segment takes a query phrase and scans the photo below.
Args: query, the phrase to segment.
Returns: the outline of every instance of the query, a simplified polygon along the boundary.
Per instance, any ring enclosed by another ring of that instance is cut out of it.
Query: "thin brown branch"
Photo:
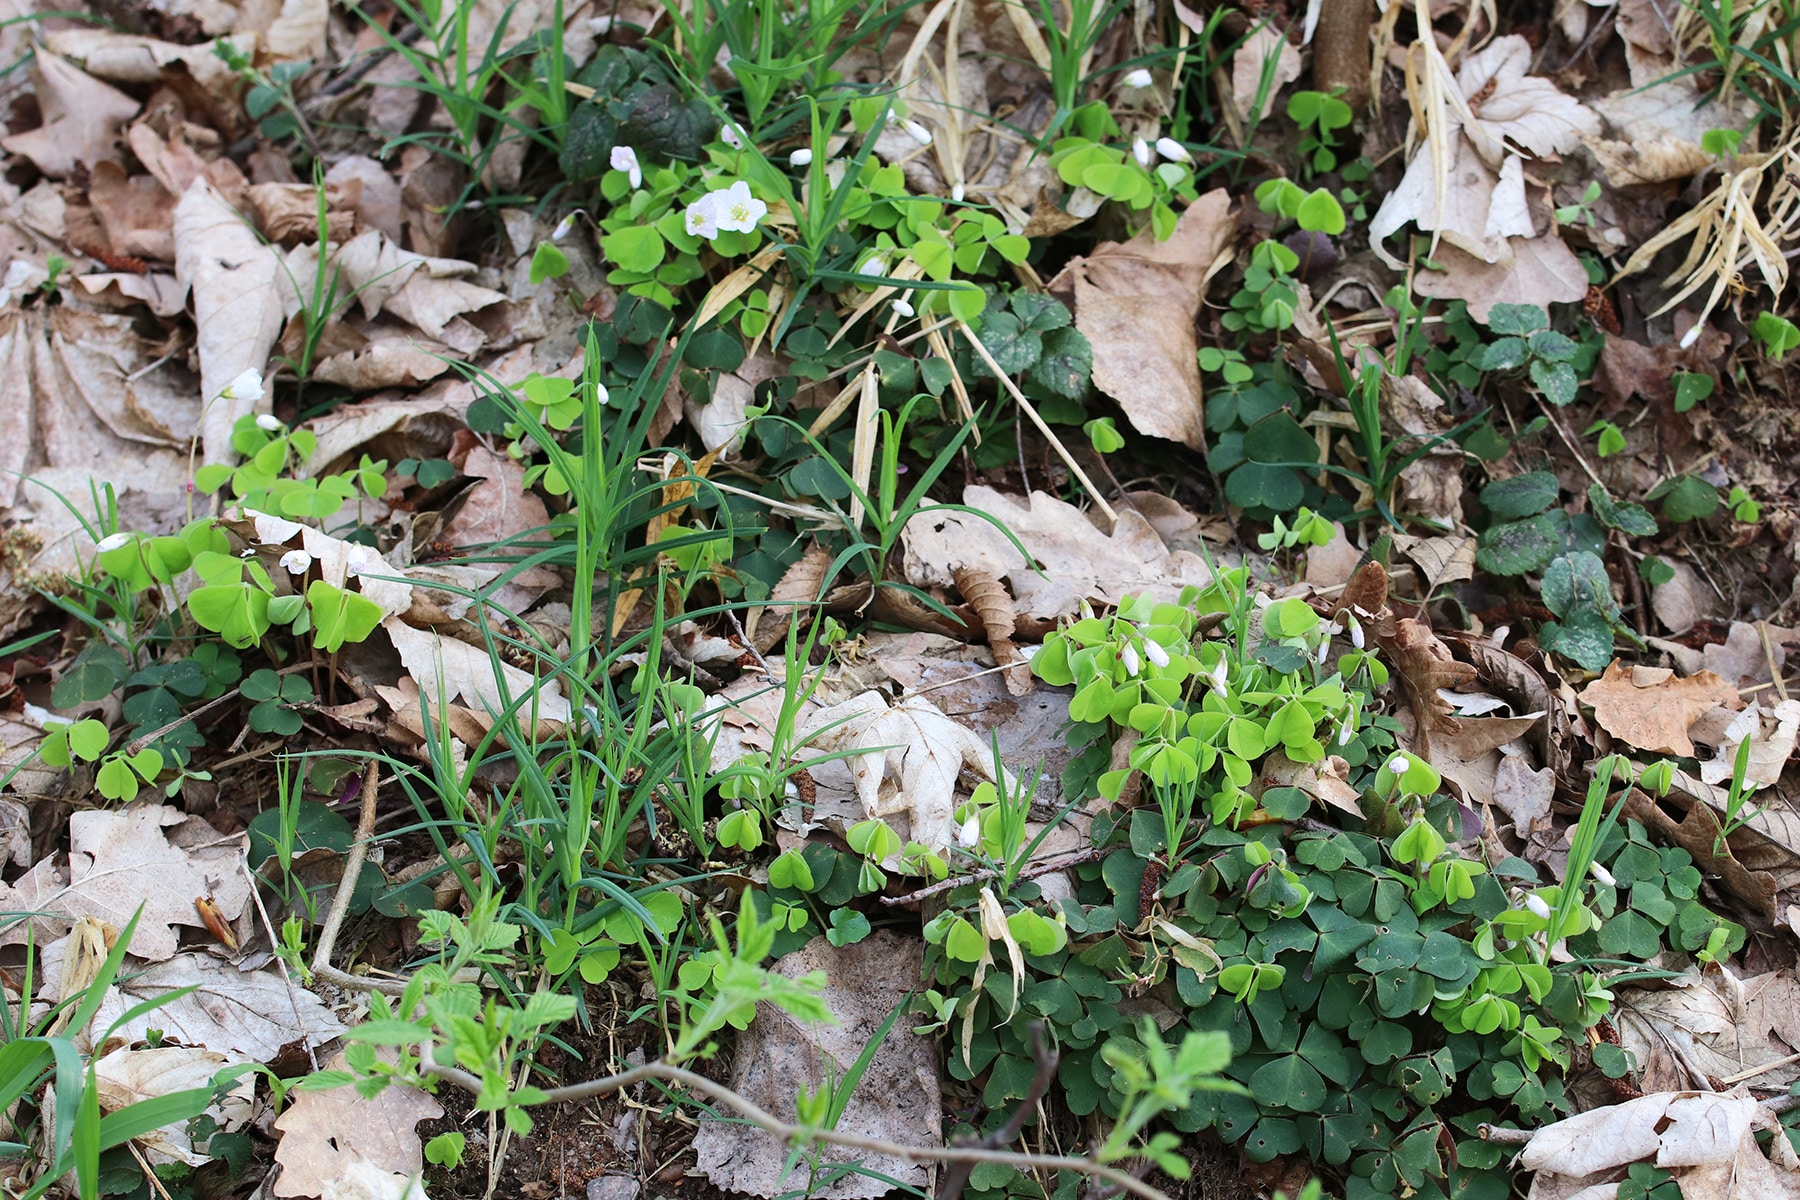
[[[959,887],[1002,877],[1005,872],[999,868],[984,868],[968,874],[952,877],[918,890],[895,897],[882,896],[880,902],[885,906],[891,907],[914,903]],[[1020,880],[1030,879],[1095,860],[1103,856],[1103,851],[1096,847],[1088,847],[1060,857],[1030,864],[1021,870],[1016,878]]]
[[[703,1094],[732,1108],[751,1123],[784,1142],[815,1141],[916,1162],[999,1163],[1019,1169],[1072,1170],[1104,1181],[1147,1200],[1169,1200],[1166,1194],[1121,1170],[1084,1158],[993,1149],[976,1146],[918,1146],[786,1123],[726,1086],[691,1071],[656,1061],[616,1075],[545,1091],[538,1100],[539,1104],[576,1103],[617,1092],[643,1081],[661,1079]],[[473,1095],[482,1091],[481,1079],[459,1068],[437,1064],[426,1058],[420,1065],[423,1074],[443,1080]]]
[[[343,987],[398,995],[404,991],[404,983],[356,976],[332,966],[330,960],[337,936],[343,924],[374,834],[379,781],[378,764],[372,760],[366,769],[361,794],[361,809],[355,839],[346,857],[345,867],[317,943],[311,970],[316,977]]]

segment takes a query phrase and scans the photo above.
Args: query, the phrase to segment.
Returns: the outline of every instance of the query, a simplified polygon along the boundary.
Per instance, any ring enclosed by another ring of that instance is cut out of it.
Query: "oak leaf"
[[[1626,667],[1616,662],[1608,667],[1601,679],[1589,683],[1578,696],[1582,702],[1592,707],[1602,729],[1642,752],[1694,757],[1696,752],[1687,732],[1697,718],[1718,704],[1735,710],[1742,705],[1735,687],[1708,670],[1680,678],[1667,668]]]

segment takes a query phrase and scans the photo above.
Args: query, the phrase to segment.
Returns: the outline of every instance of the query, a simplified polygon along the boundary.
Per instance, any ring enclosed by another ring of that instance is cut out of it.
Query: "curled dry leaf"
[[[1028,695],[1033,686],[1028,664],[1012,640],[1016,627],[1016,617],[1011,597],[1000,582],[991,575],[973,568],[959,567],[952,572],[956,585],[982,621],[988,644],[998,665],[1006,669],[1003,673],[1008,691],[1015,696]]]
[[[1663,839],[1686,850],[1703,871],[1718,878],[1724,889],[1763,915],[1766,920],[1774,921],[1777,909],[1776,896],[1784,882],[1791,884],[1800,877],[1792,868],[1799,862],[1788,842],[1786,879],[1768,870],[1754,869],[1737,857],[1737,846],[1755,846],[1780,853],[1781,841],[1767,839],[1764,829],[1781,827],[1778,821],[1760,822],[1769,815],[1766,811],[1753,817],[1752,824],[1762,824],[1762,829],[1736,831],[1728,840],[1723,837],[1719,818],[1710,804],[1693,799],[1691,792],[1708,786],[1677,771],[1675,790],[1670,793],[1673,804],[1689,801],[1687,812],[1679,822],[1642,792],[1634,789],[1626,796],[1625,811]],[[1720,803],[1716,788],[1708,799]],[[1791,819],[1792,824],[1800,824],[1800,819]]]
[[[786,639],[788,629],[798,615],[804,624],[812,619],[813,607],[821,598],[832,555],[823,544],[814,542],[800,558],[790,565],[772,590],[767,603],[752,612],[747,631],[760,652],[766,653]]]
[[[1711,1079],[1724,1080],[1750,1071],[1758,1088],[1785,1088],[1800,1080],[1800,1063],[1792,1060],[1800,1050],[1800,980],[1790,968],[1743,979],[1695,970],[1660,983],[1656,988],[1626,987],[1619,990],[1613,1019],[1624,1047],[1651,1073],[1644,1086],[1678,1088],[1692,1083],[1683,1059]]]
[[[1592,707],[1601,727],[1630,746],[1648,753],[1694,757],[1696,752],[1687,732],[1696,719],[1717,704],[1736,710],[1741,704],[1736,688],[1708,670],[1680,678],[1670,669],[1640,666],[1628,667],[1616,662],[1608,667],[1601,679],[1589,683],[1580,693],[1581,702]]]
[[[871,690],[817,712],[803,729],[802,743],[824,752],[849,752],[848,762],[864,816],[888,819],[902,837],[941,853],[950,845],[954,834],[952,816],[958,779],[964,767],[983,780],[994,781],[994,755],[991,747],[966,727],[948,718],[924,696],[910,696],[890,707],[882,693]]]
[[[1715,786],[1729,782],[1734,777],[1737,754],[1746,739],[1751,743],[1746,762],[1745,778],[1751,791],[1772,786],[1778,782],[1800,739],[1800,701],[1787,699],[1770,706],[1752,705],[1736,716],[1727,726],[1715,757],[1701,763],[1701,777],[1704,782]]]
[[[1559,237],[1548,235],[1526,239],[1510,239],[1511,262],[1487,263],[1453,245],[1440,247],[1437,256],[1442,271],[1418,271],[1413,286],[1420,295],[1465,301],[1472,318],[1485,323],[1496,303],[1523,304],[1547,309],[1552,303],[1570,303],[1584,299],[1589,283],[1584,266]]]
[[[371,1099],[349,1086],[297,1092],[292,1104],[274,1124],[282,1136],[274,1156],[282,1171],[272,1192],[279,1197],[318,1197],[360,1164],[407,1179],[416,1177],[423,1165],[422,1144],[415,1128],[420,1121],[440,1118],[445,1110],[429,1093],[407,1085],[391,1084]],[[341,1053],[328,1064],[328,1069],[344,1069]]]

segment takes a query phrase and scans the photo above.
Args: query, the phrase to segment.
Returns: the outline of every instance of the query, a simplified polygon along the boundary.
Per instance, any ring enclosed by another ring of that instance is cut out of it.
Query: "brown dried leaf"
[[[1581,701],[1593,708],[1597,722],[1608,732],[1640,751],[1691,757],[1697,754],[1687,732],[1696,719],[1717,704],[1736,710],[1741,704],[1736,688],[1708,670],[1682,678],[1665,668],[1626,667],[1616,662],[1609,666],[1601,679],[1589,683],[1580,694]]]
[[[1391,633],[1378,626],[1376,636],[1399,677],[1400,683],[1418,722],[1420,753],[1428,758],[1433,737],[1450,737],[1457,733],[1461,724],[1450,704],[1437,694],[1440,689],[1455,689],[1473,681],[1477,675],[1474,668],[1455,660],[1446,644],[1424,623],[1412,618],[1401,618],[1395,622]]]
[[[1790,968],[1739,980],[1693,970],[1656,988],[1626,987],[1618,991],[1615,1018],[1623,1047],[1632,1051],[1642,1064],[1667,1056],[1679,1061],[1684,1056],[1705,1075],[1719,1079],[1761,1067],[1755,1078],[1757,1087],[1785,1088],[1800,1079],[1800,1063],[1782,1061],[1800,1051],[1800,980]],[[1665,1048],[1674,1043],[1682,1053],[1670,1056]]]
[[[1143,433],[1203,448],[1202,389],[1196,357],[1195,316],[1202,302],[1205,282],[1228,249],[1235,228],[1229,217],[1230,199],[1225,189],[1217,189],[1200,197],[1182,213],[1173,236],[1159,243],[1149,228],[1127,243],[1103,243],[1090,257],[1074,259],[1050,285],[1054,292],[1073,292],[1076,325],[1093,346],[1093,379],[1099,390],[1119,401],[1132,426]]]
[[[1780,889],[1780,882],[1771,872],[1751,869],[1737,859],[1728,840],[1721,853],[1715,853],[1715,847],[1721,844],[1721,825],[1713,810],[1705,803],[1693,803],[1679,823],[1643,793],[1634,789],[1627,795],[1626,812],[1672,843],[1688,851],[1702,870],[1718,877],[1726,889],[1739,899],[1752,906],[1768,920],[1774,921],[1776,912],[1776,896]],[[1683,793],[1678,789],[1670,795],[1679,799]],[[1743,841],[1742,831],[1732,836]]]
[[[127,176],[125,169],[116,162],[107,161],[94,166],[90,171],[89,202],[105,232],[113,254],[174,262],[173,220],[176,200],[153,176],[145,174]]]
[[[832,560],[831,552],[822,544],[816,542],[787,569],[771,591],[768,602],[753,614],[748,631],[760,652],[767,653],[786,638],[788,628],[799,614],[808,623],[824,588],[826,574]]]
[[[952,571],[957,587],[982,621],[989,647],[998,665],[1006,669],[1003,674],[1009,692],[1015,697],[1027,695],[1034,689],[1028,665],[1012,640],[1016,627],[1016,617],[1011,596],[1002,584],[990,574],[973,568],[957,567]]]
[[[291,1106],[274,1124],[283,1135],[274,1156],[283,1169],[272,1191],[278,1197],[320,1196],[336,1181],[365,1163],[387,1173],[410,1177],[418,1175],[423,1165],[421,1141],[416,1131],[417,1123],[443,1116],[443,1107],[425,1091],[402,1084],[391,1084],[372,1099],[364,1098],[351,1086],[298,1092]],[[328,1066],[342,1070],[345,1061],[340,1053]]]
[[[1551,304],[1579,301],[1585,297],[1588,285],[1585,268],[1559,237],[1547,234],[1536,238],[1511,238],[1512,262],[1486,263],[1452,245],[1441,245],[1437,256],[1443,271],[1418,271],[1413,284],[1420,294],[1442,299],[1464,299],[1474,319],[1486,323],[1494,304],[1514,303],[1546,308]]]

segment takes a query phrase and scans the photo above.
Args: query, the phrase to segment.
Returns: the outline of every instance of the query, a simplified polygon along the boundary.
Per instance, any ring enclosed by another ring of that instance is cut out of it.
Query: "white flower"
[[[575,225],[576,218],[580,213],[580,209],[568,214],[558,222],[551,235],[552,242],[560,242],[566,239]]]
[[[1599,862],[1592,862],[1589,867],[1590,873],[1601,885],[1608,887],[1616,887],[1615,877]]]
[[[636,189],[642,186],[642,173],[640,164],[634,149],[623,144],[612,147],[610,158],[610,165],[613,169],[625,172],[632,188]]]
[[[272,414],[265,413],[257,415],[255,423],[258,428],[266,432],[276,432],[283,428],[282,422]]]
[[[605,36],[611,32],[614,20],[611,15],[588,18],[588,26],[596,35]]]
[[[1322,637],[1316,653],[1316,662],[1322,666],[1328,659],[1330,650],[1330,636]]]
[[[1130,643],[1126,642],[1122,645],[1120,657],[1122,662],[1126,668],[1128,675],[1135,677],[1140,673],[1141,665],[1137,652]]]
[[[803,147],[792,152],[789,156],[790,165],[797,168],[809,166],[813,160],[813,150]]]
[[[1349,723],[1346,722],[1340,726],[1337,736],[1337,745],[1340,747],[1347,746],[1354,736],[1354,731]]]
[[[1140,166],[1147,170],[1154,164],[1154,152],[1149,142],[1142,138],[1136,138],[1133,143],[1133,155]]]
[[[247,369],[234,378],[219,394],[222,398],[253,403],[262,399],[265,393],[263,379],[258,370]]]
[[[1146,638],[1144,642],[1144,652],[1149,661],[1158,668],[1167,668],[1171,661],[1169,654],[1161,645],[1152,639]]]
[[[1697,322],[1681,338],[1679,345],[1682,350],[1688,349],[1695,345],[1703,332],[1703,325]]]
[[[966,194],[964,184],[958,182],[952,186],[951,195],[953,202],[958,203],[963,203]]]
[[[880,277],[886,273],[886,262],[880,255],[872,255],[861,263],[857,269],[859,274],[872,277]]]
[[[1407,755],[1403,753],[1397,753],[1387,762],[1386,766],[1389,772],[1397,775],[1405,773],[1410,768],[1411,762]]]
[[[1162,157],[1172,162],[1189,163],[1193,161],[1191,154],[1182,144],[1169,137],[1159,137],[1155,144],[1155,148]]]
[[[980,842],[981,834],[979,811],[971,813],[965,821],[959,826],[956,837],[959,846],[966,849],[975,847]]]
[[[1527,909],[1542,919],[1548,920],[1552,915],[1552,910],[1545,900],[1535,893],[1529,893],[1524,898],[1524,902]]]
[[[1227,684],[1228,664],[1222,656],[1217,663],[1207,672],[1209,687],[1217,694],[1223,696],[1227,694]]]
[[[916,120],[909,119],[902,122],[902,127],[907,134],[922,147],[931,146],[934,137],[928,128]]]
[[[596,382],[594,386],[596,394],[596,403],[600,406],[605,406],[609,404],[610,400],[610,394],[608,389],[602,384]]]
[[[289,551],[282,556],[279,561],[280,566],[291,575],[304,575],[312,564],[313,556],[304,549],[295,549]]]
[[[915,314],[916,310],[911,304],[902,299],[896,299],[892,301],[893,311],[901,317],[911,319]]]
[[[715,217],[719,230],[743,233],[751,233],[768,210],[767,204],[751,196],[748,183],[740,179],[723,191],[713,193]]]
[[[133,540],[133,535],[128,532],[116,532],[100,540],[96,545],[96,552],[103,554],[123,547],[130,544]]]
[[[1144,89],[1152,86],[1154,80],[1151,71],[1142,67],[1126,73],[1122,81],[1124,87],[1131,89]]]
[[[1344,617],[1349,629],[1352,644],[1358,650],[1364,649],[1366,642],[1363,626],[1353,613],[1346,611]]]
[[[734,124],[726,123],[721,126],[719,136],[721,141],[730,148],[737,149],[743,149],[746,143],[741,131]]]
[[[685,211],[685,230],[690,235],[710,240],[717,237],[719,230],[717,197],[720,193],[709,193],[688,205]]]

